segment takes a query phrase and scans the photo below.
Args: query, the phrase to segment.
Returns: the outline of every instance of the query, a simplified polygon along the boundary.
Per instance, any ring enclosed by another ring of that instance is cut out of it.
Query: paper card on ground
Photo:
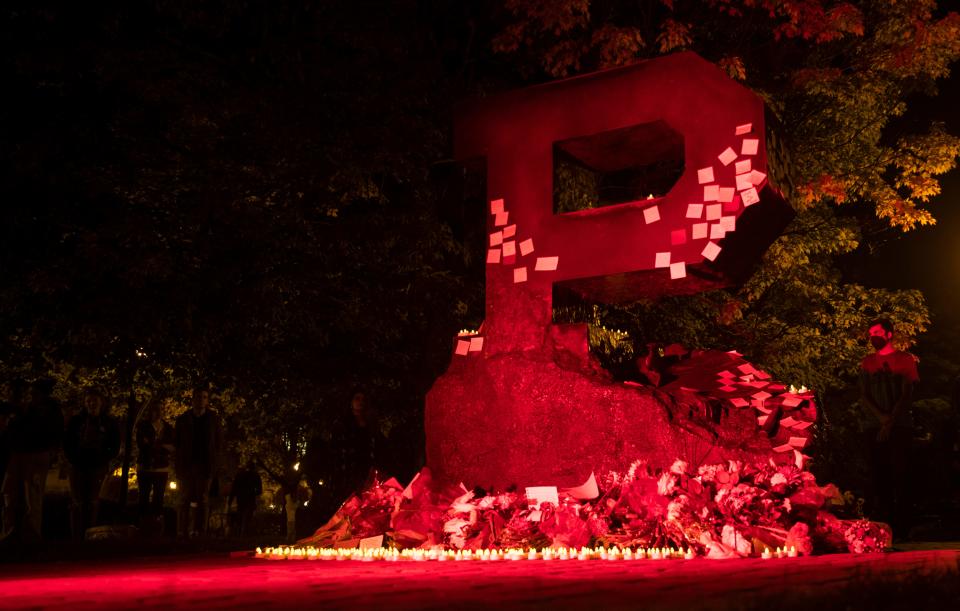
[[[722,214],[722,204],[711,204],[706,206],[706,220],[714,221],[719,220]]]
[[[686,218],[691,219],[700,219],[703,213],[704,204],[700,203],[691,203],[687,205]]]
[[[681,245],[686,243],[686,229],[679,229],[671,231],[671,245]]]
[[[729,392],[734,392],[737,390],[736,387],[730,386],[722,386],[718,388],[721,391],[731,393]]]
[[[659,211],[658,206],[652,206],[643,210],[645,223],[650,224],[656,222],[660,220],[660,215]]]
[[[734,398],[729,400],[731,404],[736,407],[745,407],[749,406],[749,402],[745,399],[741,398]]]
[[[527,269],[524,265],[524,267],[519,267],[514,269],[514,283],[521,283],[527,281]]]
[[[798,423],[793,427],[797,430],[804,430],[812,425],[814,423],[807,421],[798,421]]]
[[[500,199],[491,200],[490,205],[491,214],[495,215],[499,213],[505,212],[504,201],[502,198]]]
[[[734,199],[736,190],[732,187],[721,187],[718,192],[718,201],[725,203],[731,203]]]
[[[589,477],[584,483],[579,486],[562,489],[563,493],[577,500],[590,500],[599,496],[599,490],[594,473],[591,473]]]
[[[487,258],[486,260],[487,264],[496,264],[500,263],[501,259],[501,250],[497,248],[488,250]]]
[[[490,236],[489,244],[491,247],[500,245],[503,241],[503,236],[502,231],[496,231],[498,232],[491,233]]]
[[[807,443],[808,439],[805,437],[790,437],[788,443],[792,446],[798,448],[804,447]]]
[[[710,231],[710,239],[715,240],[725,238],[726,230],[721,223],[715,223],[711,224]]]
[[[713,166],[708,167],[699,169],[698,172],[698,180],[699,184],[713,183],[714,177]]]
[[[757,418],[759,426],[763,426],[767,423],[769,419],[769,415],[765,415]]]
[[[551,257],[538,257],[535,266],[535,271],[553,271],[557,269],[559,256],[553,256]]]
[[[505,227],[502,231],[504,238],[510,238],[515,237],[516,231],[516,224],[512,224]]]
[[[755,400],[751,400],[751,406],[756,409],[762,413],[766,414],[770,414],[772,412],[772,408],[765,407],[761,401]]]
[[[749,173],[752,168],[752,163],[750,159],[745,159],[736,162],[735,167],[735,174],[739,175],[742,174]]]
[[[515,241],[503,241],[502,248],[502,253],[504,257],[508,257],[516,255],[516,245]]]
[[[765,371],[757,369],[755,369],[755,373],[759,379],[764,380],[769,380],[771,379],[771,375]]]
[[[686,277],[686,271],[684,262],[670,263],[670,279],[680,279]]]
[[[729,165],[732,162],[737,158],[737,154],[731,147],[727,147],[718,157],[721,163],[725,166]]]
[[[500,227],[507,225],[508,221],[508,217],[509,213],[507,212],[502,212],[494,215],[495,217],[495,223],[494,221],[495,226]]]
[[[475,352],[482,351],[484,341],[483,337],[478,336],[476,337],[471,337],[470,341],[469,352]]]
[[[715,184],[705,185],[703,189],[703,198],[705,202],[713,201],[717,201],[719,197],[719,186]]]
[[[402,498],[413,499],[413,487],[420,477],[419,471],[413,478],[404,490],[402,494]]]
[[[803,399],[794,395],[788,394],[783,395],[783,400],[782,404],[786,407],[797,407],[802,403]]]
[[[784,427],[791,427],[795,426],[798,422],[797,420],[789,416],[780,420],[780,425]]]
[[[773,448],[774,451],[780,453],[788,452],[794,450],[794,447],[788,443],[789,444],[784,444]]]
[[[384,535],[379,535],[360,539],[358,546],[360,550],[373,549],[380,549],[383,545]]]
[[[741,155],[754,155],[758,152],[759,140],[747,138],[743,140],[741,150]]]
[[[727,378],[731,378],[731,379],[736,377],[736,374],[728,370],[725,370],[718,373],[718,377]]]
[[[701,253],[703,257],[713,262],[721,252],[721,247],[713,242],[709,242],[704,248]]]
[[[741,196],[745,207],[750,206],[759,202],[760,199],[755,187],[750,188],[741,192]]]
[[[692,226],[691,234],[691,238],[695,240],[698,239],[703,239],[708,237],[709,225],[708,223],[697,223]]]
[[[750,133],[752,130],[752,123],[748,123],[736,126],[735,131],[735,135],[744,135]]]
[[[525,256],[529,254],[534,251],[534,244],[532,238],[529,238],[519,243],[519,249],[521,256]]]
[[[795,465],[799,470],[804,470],[805,459],[808,459],[809,457],[794,449]]]
[[[655,256],[655,268],[667,268],[670,264],[670,259],[671,255],[670,252],[658,252]]]
[[[469,352],[470,342],[466,340],[458,340],[456,345],[455,352],[458,355],[465,356]]]
[[[753,394],[752,398],[760,401],[764,401],[772,396],[769,392],[764,391],[760,391]]]
[[[540,507],[541,503],[551,503],[558,507],[559,503],[558,487],[553,486],[537,486],[535,487],[525,487],[525,494],[528,501],[529,507],[535,509]]]

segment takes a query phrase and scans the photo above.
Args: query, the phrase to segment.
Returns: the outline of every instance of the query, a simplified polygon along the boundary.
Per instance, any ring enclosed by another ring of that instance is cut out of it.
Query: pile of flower
[[[586,486],[557,492],[556,502],[531,502],[524,491],[510,490],[497,494],[436,483],[426,468],[405,488],[394,479],[375,482],[343,504],[331,520],[300,544],[321,547],[351,546],[361,539],[384,536],[383,544],[403,548],[464,550],[560,547],[678,548],[711,558],[745,557],[777,548],[794,548],[801,554],[848,551],[856,553],[880,551],[889,546],[892,537],[888,526],[863,520],[841,520],[847,502],[834,485],[819,486],[811,473],[791,464],[746,465],[737,461],[694,468],[679,460],[667,469],[656,469],[638,460],[624,473],[611,472]]]

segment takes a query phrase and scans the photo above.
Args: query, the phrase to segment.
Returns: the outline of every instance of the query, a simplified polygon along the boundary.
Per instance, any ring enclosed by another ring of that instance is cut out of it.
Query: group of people
[[[120,453],[122,443],[120,422],[110,414],[109,396],[100,388],[90,387],[81,394],[78,412],[65,421],[62,406],[53,397],[54,382],[43,379],[29,385],[19,379],[8,384],[8,399],[0,404],[0,473],[2,481],[2,537],[4,542],[34,542],[42,539],[43,503],[48,475],[61,450],[67,463],[70,494],[70,530],[74,539],[81,539],[89,528],[97,525],[102,488]],[[209,501],[221,440],[220,417],[209,407],[210,393],[206,387],[199,386],[193,389],[191,408],[179,416],[172,427],[164,421],[160,401],[152,401],[140,412],[135,428],[140,517],[158,517],[163,516],[164,496],[170,482],[171,468],[175,474],[179,501],[177,520],[178,534],[186,539],[205,533],[209,518]],[[252,462],[238,472],[231,487],[230,502],[236,499],[241,535],[248,532],[258,497],[262,494],[262,482]]]

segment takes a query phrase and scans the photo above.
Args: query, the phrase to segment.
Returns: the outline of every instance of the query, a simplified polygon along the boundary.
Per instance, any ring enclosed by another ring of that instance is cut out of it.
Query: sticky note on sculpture
[[[670,263],[670,279],[678,279],[686,277],[685,263],[683,262]]]
[[[503,241],[503,235],[501,231],[498,231],[490,234],[490,239],[489,244],[491,247],[500,245]]]
[[[479,336],[471,337],[470,340],[469,352],[477,352],[482,350],[484,342],[484,338]]]
[[[489,249],[486,260],[487,264],[496,264],[500,263],[501,259],[501,249]]]
[[[455,352],[458,355],[464,356],[468,354],[470,346],[470,342],[466,340],[458,340],[456,345]]]
[[[703,213],[704,204],[700,203],[691,203],[687,205],[686,218],[691,219],[700,219]]]
[[[527,281],[527,267],[519,267],[514,269],[514,283],[521,283]]]
[[[737,154],[731,147],[727,147],[718,157],[721,163],[725,166],[729,165],[732,162],[737,158]]]
[[[490,205],[491,214],[495,215],[499,213],[505,212],[504,201],[501,197],[500,199],[491,200]]]
[[[691,232],[692,239],[703,239],[708,237],[709,225],[708,223],[699,223],[693,225]]]
[[[529,238],[519,243],[519,249],[521,256],[526,256],[534,251],[534,244],[532,238]]]
[[[516,224],[505,226],[502,232],[504,238],[510,238],[515,237],[516,229]]]
[[[748,189],[741,192],[742,199],[745,206],[749,206],[758,203],[760,199],[755,187],[752,187]]]
[[[644,209],[643,213],[646,224],[650,224],[660,220],[659,210],[657,206],[651,206],[651,207]]]
[[[711,204],[706,206],[706,220],[719,220],[722,214],[722,204]]]
[[[510,257],[516,255],[516,243],[513,241],[505,241],[502,245],[502,251],[503,257]]]
[[[658,252],[655,256],[655,268],[667,268],[670,264],[670,252]]]
[[[709,242],[704,248],[701,253],[703,257],[711,261],[714,261],[721,251],[721,247],[713,242]]]
[[[495,214],[495,223],[494,221],[495,226],[500,227],[507,225],[508,221],[508,217],[509,213],[507,212],[503,212]]]
[[[736,162],[735,167],[735,174],[742,174],[749,173],[752,167],[752,163],[750,159],[744,159]]]
[[[542,503],[551,503],[557,507],[559,504],[559,496],[557,487],[553,486],[538,486],[536,487],[525,487],[525,494],[529,507],[534,509],[539,508]]]
[[[703,191],[703,198],[705,202],[717,201],[719,197],[719,185],[714,184],[704,186]]]
[[[538,257],[535,266],[535,271],[553,271],[557,269],[559,256],[553,256],[551,257]]]
[[[740,125],[736,126],[735,131],[735,135],[743,135],[752,132],[752,123],[747,123]]]
[[[741,152],[742,155],[755,155],[758,151],[759,139],[744,139],[742,143]]]
[[[710,167],[702,168],[698,170],[698,180],[699,184],[703,184],[710,183],[714,181],[714,175],[713,168],[711,165]]]

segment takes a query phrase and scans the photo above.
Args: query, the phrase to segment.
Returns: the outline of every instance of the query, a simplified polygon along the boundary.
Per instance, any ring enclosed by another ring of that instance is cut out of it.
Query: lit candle
[[[795,547],[796,546],[791,546],[787,554],[788,557],[797,557],[798,553]]]

